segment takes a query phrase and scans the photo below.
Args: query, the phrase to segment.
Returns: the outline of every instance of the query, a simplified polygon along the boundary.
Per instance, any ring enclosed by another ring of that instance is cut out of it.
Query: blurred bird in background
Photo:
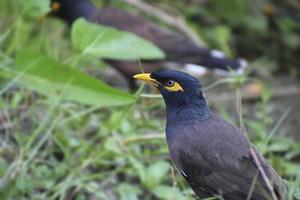
[[[214,70],[218,72],[227,72],[230,70],[235,71],[240,74],[242,74],[248,63],[242,59],[232,59],[227,57],[223,52],[216,50],[211,50],[205,47],[200,46],[187,36],[186,35],[174,30],[169,30],[153,23],[150,21],[140,16],[136,16],[119,9],[111,7],[107,7],[98,9],[94,6],[90,0],[79,0],[75,1],[69,0],[53,0],[52,3],[53,13],[71,25],[77,18],[83,17],[98,24],[110,26],[120,30],[134,33],[145,39],[149,40],[159,47],[164,52],[167,57],[163,60],[150,60],[132,61],[110,60],[105,60],[125,76],[129,82],[129,87],[134,88],[136,83],[130,78],[135,74],[141,71],[139,66],[141,62],[145,71],[152,71],[163,68],[171,68],[174,66],[183,66],[187,70],[195,74],[205,73],[205,69],[203,67]]]

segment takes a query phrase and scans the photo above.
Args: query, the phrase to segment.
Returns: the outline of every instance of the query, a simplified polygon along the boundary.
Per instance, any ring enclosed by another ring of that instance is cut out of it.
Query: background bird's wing
[[[241,68],[243,64],[240,59],[231,59],[226,57],[225,54],[216,51],[212,51],[208,48],[202,47],[196,44],[190,39],[185,35],[173,30],[171,31],[167,29],[157,25],[146,19],[142,17],[133,15],[122,10],[111,7],[99,9],[97,13],[90,19],[100,24],[111,26],[121,30],[131,32],[136,34],[146,39],[151,41],[164,51],[166,55],[168,61],[175,62],[183,64],[193,64],[202,65],[206,67],[212,68],[216,68],[224,70],[228,70],[229,65],[234,71]]]
[[[176,56],[183,56],[183,54],[191,55],[190,54],[194,55],[198,54],[200,57],[203,52],[203,56],[207,55],[211,51],[206,48],[202,48],[197,45],[186,36],[175,31],[171,31],[167,29],[157,25],[142,17],[136,16],[122,10],[116,8],[110,7],[105,8],[101,8],[97,14],[93,19],[97,19],[97,23],[98,23],[114,27],[118,29],[135,33],[153,42],[166,52],[167,52],[167,57],[170,57],[176,59]]]

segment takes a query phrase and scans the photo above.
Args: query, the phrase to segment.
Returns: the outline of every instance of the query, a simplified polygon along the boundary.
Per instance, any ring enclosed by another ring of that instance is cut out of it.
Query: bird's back
[[[167,124],[168,143],[172,159],[177,168],[181,172],[195,192],[200,197],[207,197],[215,195],[219,195],[226,199],[235,200],[247,199],[251,189],[251,185],[256,182],[255,186],[251,195],[251,199],[256,200],[265,200],[272,199],[269,191],[258,169],[258,166],[253,157],[250,150],[252,147],[248,140],[235,126],[212,114],[209,118],[202,120],[192,120],[175,124]],[[282,180],[275,171],[263,157],[254,149],[254,151],[258,157],[262,167],[274,187],[274,192],[280,199],[284,199],[285,186]]]

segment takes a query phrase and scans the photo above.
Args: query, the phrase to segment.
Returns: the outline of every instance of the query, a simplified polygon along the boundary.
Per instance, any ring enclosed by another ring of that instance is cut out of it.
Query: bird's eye
[[[165,89],[172,92],[184,91],[182,87],[181,87],[179,83],[173,80],[168,80],[163,83]]]
[[[168,87],[171,87],[175,85],[175,81],[171,80],[169,80],[165,82],[164,85]]]

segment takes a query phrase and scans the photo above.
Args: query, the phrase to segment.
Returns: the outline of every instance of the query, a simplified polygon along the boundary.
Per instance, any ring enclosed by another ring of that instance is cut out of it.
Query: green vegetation
[[[101,71],[106,67],[99,58],[129,59],[134,58],[163,58],[163,53],[152,44],[134,35],[105,27],[93,25],[82,19],[78,20],[70,31],[60,20],[42,16],[49,12],[49,2],[45,0],[34,1],[2,0],[0,4],[0,95],[0,199],[105,199],[109,200],[118,199],[125,200],[146,199],[170,199],[174,200],[193,199],[191,190],[171,165],[164,136],[163,103],[161,99],[148,97],[140,97],[142,87],[135,95],[110,86],[88,73],[93,70]],[[300,143],[288,137],[274,135],[282,123],[289,115],[289,110],[282,114],[282,120],[276,121],[269,115],[268,106],[271,99],[270,91],[265,87],[254,118],[240,116],[239,121],[245,125],[251,139],[282,176],[289,180],[290,198],[294,192],[300,196],[300,169],[299,165]],[[227,79],[221,82],[229,85],[237,91],[237,108],[241,111],[239,91],[240,86],[251,80],[245,75]],[[230,41],[224,39],[223,28],[214,31],[218,47],[230,52]],[[217,18],[242,19],[216,11],[226,5],[219,4],[212,16]],[[233,121],[232,115],[221,105],[215,105],[220,114]],[[222,27],[226,30],[242,22],[233,20],[234,24]],[[290,22],[282,21],[282,27],[291,27]],[[188,6],[186,15],[189,19],[191,10]],[[263,36],[267,37],[269,32],[263,29]],[[112,45],[111,41],[117,41],[118,46]],[[195,21],[188,21],[195,27]],[[292,57],[290,64],[294,62]],[[204,31],[210,32],[209,28]],[[244,11],[238,14],[243,15]]]

